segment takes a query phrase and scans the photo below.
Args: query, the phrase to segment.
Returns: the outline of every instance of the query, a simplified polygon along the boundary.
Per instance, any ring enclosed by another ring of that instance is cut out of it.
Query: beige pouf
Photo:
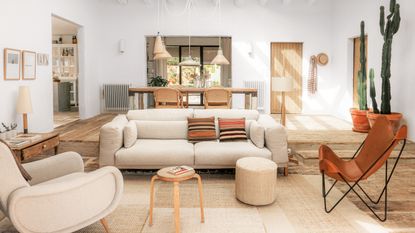
[[[236,198],[242,202],[252,205],[267,205],[272,203],[275,201],[276,193],[277,167],[276,163],[270,160],[262,158],[252,157],[244,158],[238,160],[236,164],[236,172],[235,176],[236,182]]]

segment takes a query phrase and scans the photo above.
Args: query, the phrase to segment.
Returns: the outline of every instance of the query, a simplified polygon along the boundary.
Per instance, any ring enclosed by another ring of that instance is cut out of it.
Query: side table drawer
[[[47,151],[54,148],[59,145],[59,137],[57,136],[45,141],[39,143],[23,150],[22,153],[23,158],[24,160],[37,155],[41,154],[45,151]]]

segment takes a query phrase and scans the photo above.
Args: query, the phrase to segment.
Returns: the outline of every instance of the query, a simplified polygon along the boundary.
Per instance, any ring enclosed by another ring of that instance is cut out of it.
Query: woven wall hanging
[[[313,56],[310,57],[309,76],[308,77],[308,94],[311,95],[315,94],[317,91],[318,78],[317,73],[317,57],[313,55]]]

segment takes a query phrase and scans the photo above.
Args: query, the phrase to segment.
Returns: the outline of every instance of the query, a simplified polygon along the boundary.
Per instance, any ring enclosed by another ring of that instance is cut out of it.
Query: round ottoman
[[[236,180],[236,198],[242,202],[252,205],[267,205],[272,203],[275,201],[276,193],[277,167],[276,163],[270,160],[262,158],[252,157],[246,157],[238,160],[236,164],[235,178]]]

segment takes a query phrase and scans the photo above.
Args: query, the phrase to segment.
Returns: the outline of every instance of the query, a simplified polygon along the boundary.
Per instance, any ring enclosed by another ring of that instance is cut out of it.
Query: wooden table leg
[[[179,186],[179,182],[174,182],[174,208],[175,232],[178,233],[180,232],[180,201]]]
[[[102,225],[103,226],[106,233],[110,233],[109,226],[107,220],[104,218],[103,217],[100,221]]]
[[[250,95],[251,94],[247,93],[245,95],[245,109],[250,109],[251,107],[251,102]]]
[[[203,195],[203,188],[201,179],[200,175],[196,174],[195,173],[194,178],[196,178],[198,181],[198,185],[200,200],[200,204],[201,218],[201,222],[204,223],[204,208],[203,204],[204,200]]]
[[[139,93],[139,109],[144,109],[144,94],[143,93]]]
[[[158,177],[157,175],[156,175],[152,177],[150,185],[150,202],[149,219],[149,225],[152,226],[153,222],[153,217],[154,201],[154,184],[156,179],[157,181]]]

